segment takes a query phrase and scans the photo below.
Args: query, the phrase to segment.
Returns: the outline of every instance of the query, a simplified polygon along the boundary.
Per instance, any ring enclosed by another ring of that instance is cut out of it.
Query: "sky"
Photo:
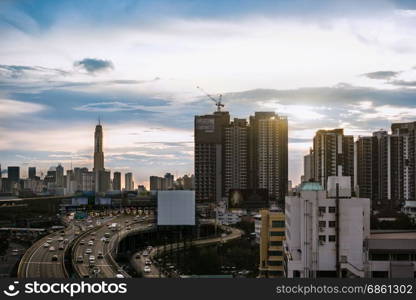
[[[184,0],[123,1],[111,0],[70,1],[50,0],[35,1],[19,0],[2,0],[0,4],[0,162],[3,168],[14,164],[22,167],[21,176],[27,176],[27,166],[37,166],[40,174],[60,163],[67,169],[72,165],[92,168],[93,135],[99,116],[104,128],[105,167],[114,171],[133,172],[136,184],[148,184],[149,175],[162,175],[167,172],[180,175],[193,173],[193,116],[211,113],[217,108],[196,86],[200,86],[213,95],[222,94],[226,110],[234,117],[247,117],[257,111],[274,111],[289,118],[289,177],[296,185],[303,171],[303,156],[307,153],[317,129],[344,128],[346,133],[357,137],[381,129],[388,130],[393,122],[416,121],[416,2],[387,0],[369,1],[322,1],[316,0],[270,1],[226,0],[220,1]]]

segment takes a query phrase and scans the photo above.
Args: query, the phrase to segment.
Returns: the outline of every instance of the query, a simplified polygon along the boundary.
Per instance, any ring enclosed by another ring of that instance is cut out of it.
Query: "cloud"
[[[369,73],[361,74],[371,79],[386,79],[388,80],[395,77],[401,73],[402,72],[392,71],[378,71]]]
[[[133,103],[129,103],[117,101],[113,101],[115,102],[107,102],[91,103],[83,105],[76,107],[73,108],[74,110],[92,112],[111,112],[132,111],[136,111],[151,113],[157,113],[152,111],[146,110],[144,105],[138,105]]]
[[[67,76],[71,72],[56,68],[51,68],[39,66],[14,65],[0,65],[0,78],[9,79],[19,79],[33,77],[33,76],[46,78],[56,76]]]
[[[396,86],[409,87],[416,87],[416,81],[397,80],[395,80],[388,83],[394,85]]]
[[[0,99],[0,112],[1,118],[13,118],[20,115],[32,114],[40,112],[46,110],[47,108],[46,106],[41,104],[28,102],[19,101],[7,99]]]
[[[85,58],[82,60],[74,62],[74,66],[83,69],[88,73],[90,74],[94,74],[97,72],[105,71],[107,70],[114,69],[114,67],[113,63],[109,60],[105,60],[93,58]]]

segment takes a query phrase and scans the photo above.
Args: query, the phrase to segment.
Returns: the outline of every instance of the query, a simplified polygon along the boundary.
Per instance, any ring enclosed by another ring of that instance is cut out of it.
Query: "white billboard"
[[[158,191],[157,222],[158,225],[195,225],[195,191],[189,191],[175,190],[173,191]]]

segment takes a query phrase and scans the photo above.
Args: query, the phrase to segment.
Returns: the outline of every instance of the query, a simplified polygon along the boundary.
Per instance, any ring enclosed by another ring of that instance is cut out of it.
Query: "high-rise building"
[[[314,177],[314,154],[312,149],[310,149],[308,154],[304,156],[304,173],[303,180],[304,182],[313,181]]]
[[[150,184],[150,190],[153,191],[163,190],[163,178],[156,176],[150,176],[150,180],[149,178]]]
[[[35,179],[36,175],[36,167],[29,167],[28,170],[28,178],[31,179]]]
[[[267,189],[270,197],[272,201],[276,201],[280,207],[284,207],[284,198],[287,194],[288,174],[288,121],[286,117],[280,116],[273,112],[256,112],[254,116],[250,116],[249,154],[250,159],[249,164],[249,183],[251,188],[260,189]]]
[[[16,166],[9,166],[8,169],[8,177],[9,181],[14,182],[19,182],[20,180],[20,167]]]
[[[316,278],[321,277],[365,277],[367,259],[364,248],[365,242],[370,237],[370,199],[351,197],[350,177],[335,177],[329,176],[327,184],[328,188],[326,192],[318,182],[304,182],[301,186],[299,194],[286,197],[285,215],[286,221],[286,237],[284,245],[286,260],[286,277]]]
[[[353,136],[344,135],[343,129],[335,129],[331,130],[318,130],[313,140],[314,180],[322,185],[325,190],[327,186],[328,177],[333,176],[349,176],[351,179],[351,191],[354,187],[354,141]]]
[[[113,179],[113,190],[117,190],[120,191],[121,189],[121,173],[119,172],[114,172]]]
[[[235,118],[231,124],[225,127],[225,144],[224,148],[225,152],[225,173],[224,171],[225,196],[228,197],[230,189],[248,189],[248,142],[249,128],[246,119],[239,119]]]
[[[87,172],[81,172],[81,190],[85,192],[89,192],[94,191],[95,187],[95,179],[96,177],[94,172],[85,171]]]
[[[93,171],[95,174],[95,190],[96,192],[100,192],[103,190],[100,186],[101,180],[99,180],[100,175],[100,171],[104,171],[104,163],[103,142],[103,130],[102,126],[99,121],[99,125],[98,123],[95,128],[94,141],[94,164]]]
[[[56,175],[55,182],[57,187],[64,187],[64,168],[59,164],[56,168]]]
[[[111,172],[106,170],[100,170],[95,172],[96,176],[96,180],[100,181],[97,183],[99,184],[95,183],[96,190],[95,191],[100,193],[104,193],[108,192],[111,188]],[[98,191],[97,189],[98,187]]]
[[[174,187],[174,175],[173,175],[170,173],[166,173],[164,177],[163,184],[163,189],[166,190],[172,190]]]
[[[133,175],[131,172],[125,174],[125,190],[128,191],[132,191],[134,190],[134,186]]]
[[[281,209],[272,209],[268,210],[261,210],[260,213],[261,217],[260,238],[260,263],[259,265],[260,277],[273,278],[280,277],[284,277],[284,268],[283,264],[284,258],[283,243],[285,236],[285,216]]]
[[[224,163],[224,130],[231,120],[228,112],[221,111],[217,111],[210,115],[195,116],[194,132],[195,144],[194,153],[195,157],[194,161],[195,167],[195,183],[196,201],[201,202],[221,202],[224,191],[223,176],[225,170]]]

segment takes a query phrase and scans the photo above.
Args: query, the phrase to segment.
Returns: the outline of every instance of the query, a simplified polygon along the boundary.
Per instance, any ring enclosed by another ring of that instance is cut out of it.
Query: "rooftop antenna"
[[[98,115],[98,125],[101,125],[101,122],[100,115]]]

